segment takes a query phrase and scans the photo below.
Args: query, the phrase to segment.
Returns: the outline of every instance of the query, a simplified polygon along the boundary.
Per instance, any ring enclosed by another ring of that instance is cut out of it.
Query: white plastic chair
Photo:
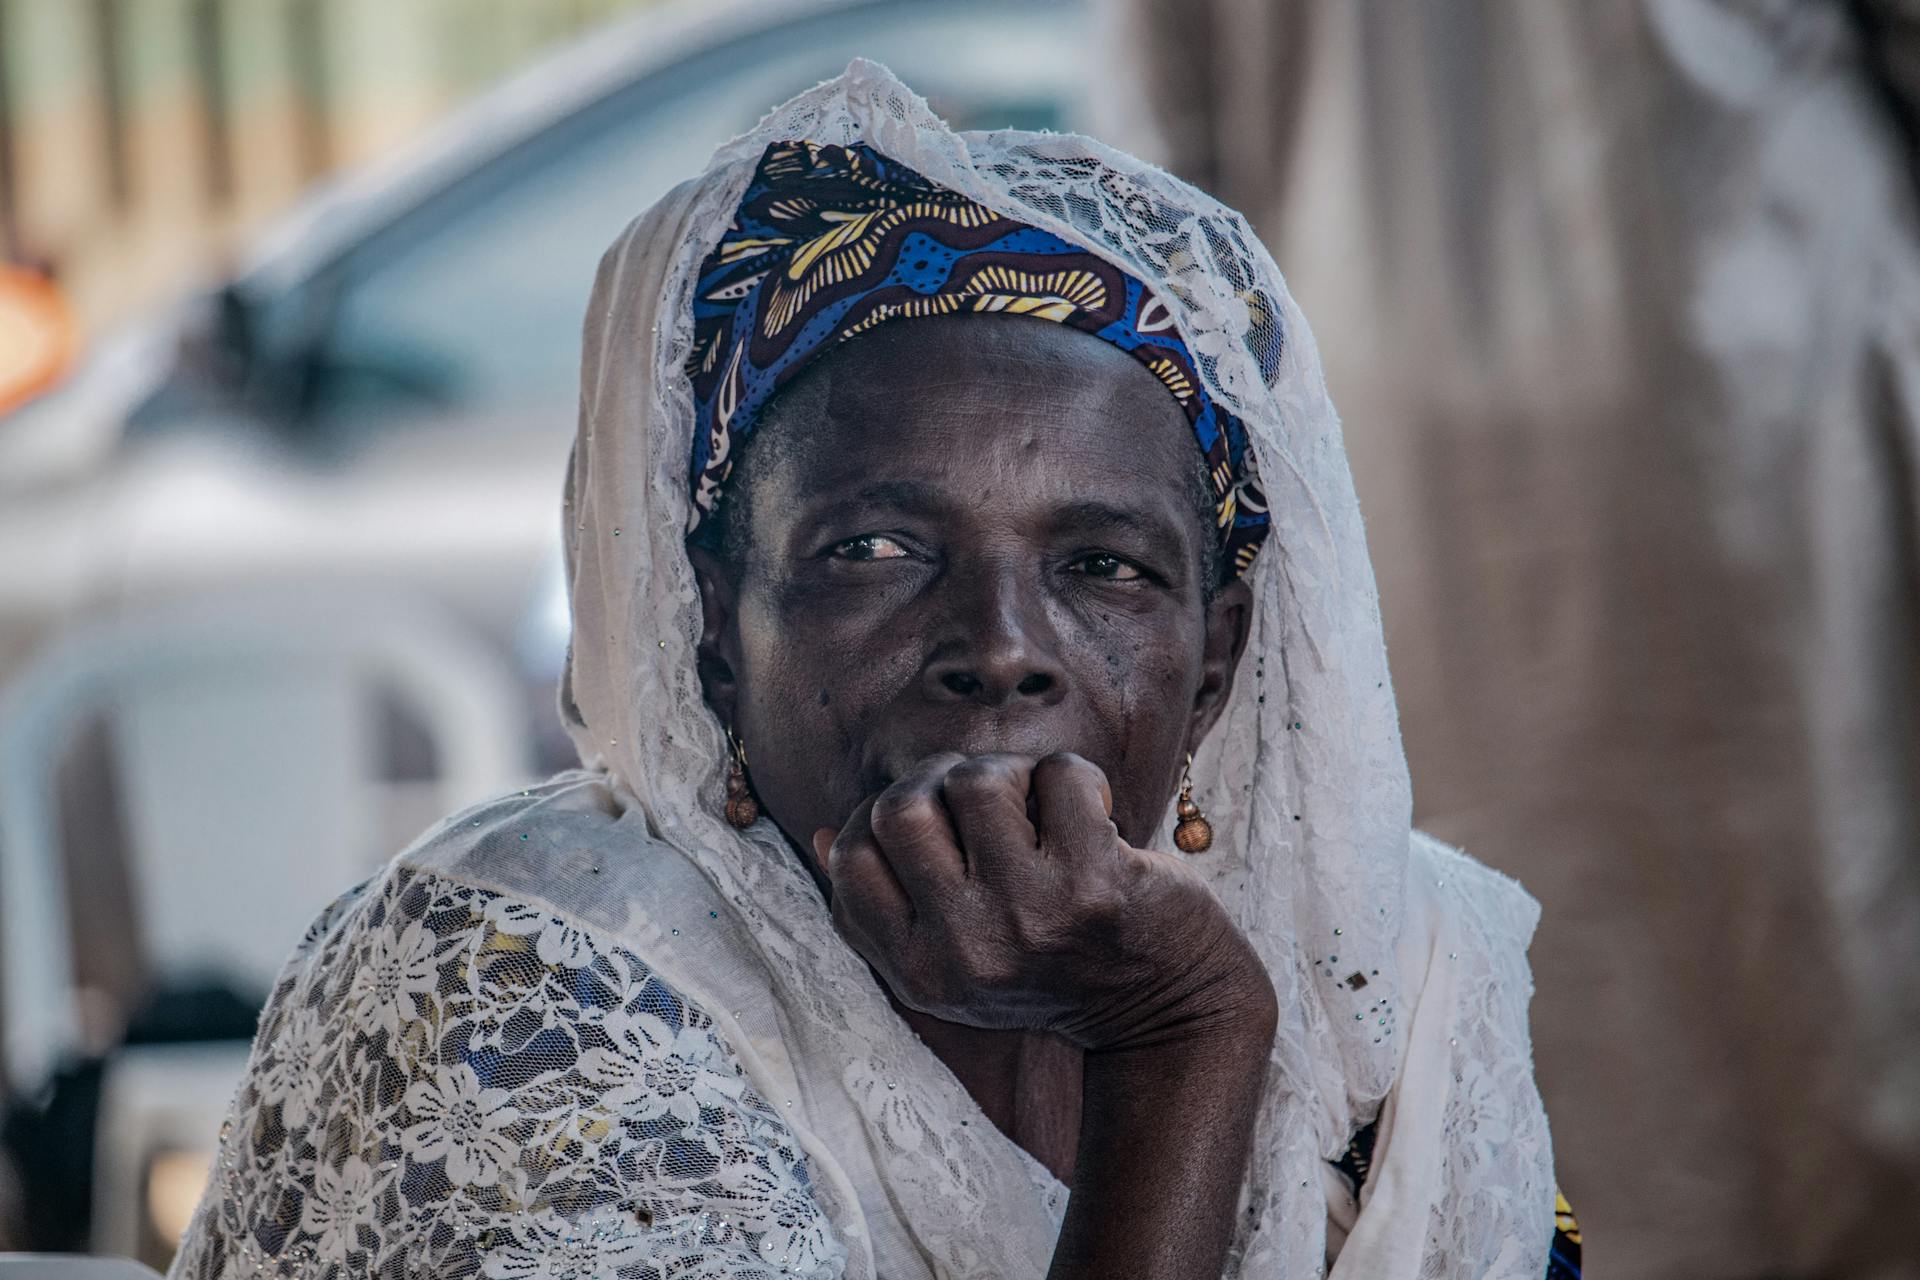
[[[150,1257],[154,1241],[174,1242],[186,1227],[215,1159],[219,1130],[250,1053],[245,1041],[144,1045],[118,1052],[104,1073],[97,1115],[90,1248],[99,1253]]]
[[[148,955],[158,976],[223,972],[263,992],[311,917],[330,900],[398,850],[378,820],[376,693],[385,691],[421,724],[436,748],[438,810],[443,813],[525,780],[528,737],[519,689],[504,662],[462,625],[416,601],[355,591],[227,595],[63,634],[0,695],[0,976],[4,976],[5,1059],[15,1087],[32,1089],[64,1054],[81,1047],[66,883],[56,816],[55,776],[58,763],[81,727],[105,717],[114,743],[116,782],[125,805],[130,874]]]

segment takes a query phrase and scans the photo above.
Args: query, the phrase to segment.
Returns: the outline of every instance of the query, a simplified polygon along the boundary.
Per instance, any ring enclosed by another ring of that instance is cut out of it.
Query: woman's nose
[[[922,674],[927,693],[936,700],[966,700],[997,708],[1030,699],[1045,706],[1058,702],[1066,690],[1066,674],[1056,654],[1057,644],[1037,592],[1029,584],[1023,589],[1010,573],[983,573],[953,593],[948,603],[953,621]]]

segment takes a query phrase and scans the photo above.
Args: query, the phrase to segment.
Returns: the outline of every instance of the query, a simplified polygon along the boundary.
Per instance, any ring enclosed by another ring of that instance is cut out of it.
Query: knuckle
[[[1106,878],[1100,878],[1080,887],[1076,895],[1076,913],[1084,928],[1104,933],[1117,929],[1127,918],[1131,905],[1130,897],[1123,887]]]
[[[1061,935],[1060,921],[1045,914],[1035,916],[1025,912],[1014,913],[1009,922],[1010,944],[1024,955],[1048,955],[1057,949]]]
[[[968,946],[957,955],[954,964],[945,976],[945,994],[950,1007],[959,1007],[978,1000],[981,994],[1003,990],[1010,985],[1013,976],[1004,949]]]
[[[829,863],[832,878],[837,882],[846,879],[856,879],[866,872],[869,859],[876,854],[877,844],[869,822],[864,822],[857,832],[843,833],[829,849]]]
[[[930,797],[919,791],[895,787],[885,792],[875,801],[869,816],[869,825],[875,836],[884,843],[915,839],[925,835],[931,827],[935,815]]]
[[[1043,772],[1050,776],[1068,777],[1075,776],[1103,776],[1097,766],[1079,754],[1066,750],[1057,750],[1039,759],[1035,766],[1036,773]]]
[[[1106,786],[1105,773],[1088,759],[1071,752],[1062,751],[1053,753],[1039,761],[1034,768],[1035,788],[1054,793],[1097,794]]]
[[[1007,769],[1003,763],[991,757],[976,757],[959,762],[946,774],[943,787],[949,798],[961,803],[971,803],[989,799],[1004,789],[1007,783]]]

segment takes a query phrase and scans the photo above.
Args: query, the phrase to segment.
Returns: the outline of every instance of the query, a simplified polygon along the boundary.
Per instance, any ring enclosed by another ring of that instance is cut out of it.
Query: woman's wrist
[[[1203,1043],[1217,1051],[1230,1052],[1238,1046],[1263,1057],[1270,1047],[1277,1024],[1277,998],[1271,978],[1249,943],[1229,925],[1224,936],[1198,947],[1200,959],[1179,971],[1176,978],[1142,982],[1142,990],[1158,989],[1158,999],[1141,999],[1125,1022],[1126,1030],[1109,1038],[1083,1040],[1080,1046],[1090,1054],[1189,1046]]]
[[[1270,1048],[1277,1028],[1278,1012],[1277,995],[1270,976],[1251,946],[1236,935],[1236,961],[1224,965],[1210,983],[1197,992],[1183,1011],[1188,1038],[1216,1043],[1223,1047],[1239,1042],[1263,1057]]]
[[[1080,1142],[1073,1193],[1051,1273],[1055,1280],[1133,1277],[1182,1280],[1218,1277],[1232,1231],[1277,1020],[1272,986],[1262,971],[1259,982],[1220,984],[1164,1034],[1146,1043],[1128,1043],[1091,1051],[1084,1056]]]
[[[1231,1000],[1214,999],[1151,1037],[1090,1049],[1084,1055],[1084,1073],[1089,1086],[1096,1078],[1127,1078],[1143,1084],[1149,1075],[1166,1084],[1214,1074],[1260,1075],[1270,1054],[1277,1028],[1277,1008],[1270,983],[1263,992],[1255,989]]]

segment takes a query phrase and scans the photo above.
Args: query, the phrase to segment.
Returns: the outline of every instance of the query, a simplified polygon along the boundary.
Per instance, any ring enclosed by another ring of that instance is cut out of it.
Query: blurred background
[[[863,55],[885,62],[962,127],[1086,128],[1166,165],[1248,213],[1313,321],[1367,511],[1421,824],[1523,880],[1543,903],[1533,1029],[1563,1188],[1579,1211],[1595,1276],[1920,1277],[1920,528],[1920,237],[1915,218],[1920,6],[1889,0],[777,0],[0,0],[0,1247],[123,1252],[163,1266],[204,1181],[210,1149],[273,971],[317,910],[450,808],[573,763],[551,705],[566,638],[556,501],[574,416],[580,317],[598,255],[625,223],[768,107]]]

